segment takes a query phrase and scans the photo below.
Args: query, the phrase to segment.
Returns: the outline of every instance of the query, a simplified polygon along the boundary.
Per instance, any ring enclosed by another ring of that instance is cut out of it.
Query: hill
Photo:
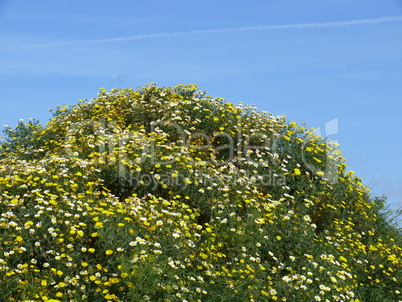
[[[0,294],[4,301],[300,301],[401,301],[402,259],[402,233],[385,218],[384,199],[371,197],[359,178],[349,171],[336,146],[303,126],[249,106],[231,104],[222,99],[208,96],[194,85],[161,88],[153,84],[138,89],[101,89],[95,100],[82,100],[71,106],[58,106],[49,122],[43,127],[35,119],[7,129],[0,156]]]

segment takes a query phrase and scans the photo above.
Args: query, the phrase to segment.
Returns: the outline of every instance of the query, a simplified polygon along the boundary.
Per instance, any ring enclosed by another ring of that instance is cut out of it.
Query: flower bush
[[[43,127],[36,120],[6,129],[6,137],[0,148],[0,295],[4,301],[390,301],[402,301],[402,238],[400,230],[385,218],[384,198],[373,198],[352,171],[347,171],[345,162],[334,144],[301,125],[242,104],[234,105],[222,99],[210,97],[193,85],[160,88],[151,84],[139,89],[101,89],[95,100],[82,100],[71,106],[58,106],[49,122]]]

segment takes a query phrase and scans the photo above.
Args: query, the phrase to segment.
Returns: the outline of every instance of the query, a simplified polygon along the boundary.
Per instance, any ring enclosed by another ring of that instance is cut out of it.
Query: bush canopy
[[[337,145],[299,124],[243,104],[234,105],[220,98],[213,98],[193,85],[162,87],[151,84],[138,89],[101,89],[96,98],[79,102],[71,106],[58,106],[49,122],[42,127],[38,121],[21,122],[14,128],[7,128],[0,149],[0,295],[4,301],[329,301],[402,301],[402,238],[400,230],[386,218],[385,199],[372,197],[359,178],[347,169]]]

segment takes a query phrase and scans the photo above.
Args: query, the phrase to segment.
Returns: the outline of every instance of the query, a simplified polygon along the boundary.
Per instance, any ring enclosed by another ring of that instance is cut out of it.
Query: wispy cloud
[[[402,16],[394,16],[392,17],[385,17],[366,19],[362,19],[346,21],[327,22],[321,23],[307,23],[295,24],[275,25],[257,26],[239,27],[215,29],[196,30],[192,31],[170,32],[164,32],[149,34],[141,34],[130,36],[106,39],[86,40],[76,40],[64,41],[49,43],[20,46],[0,47],[0,50],[11,50],[35,48],[44,48],[62,46],[68,45],[89,44],[112,43],[153,38],[164,37],[189,35],[200,34],[215,34],[235,32],[257,31],[280,30],[311,28],[319,28],[342,27],[360,25],[385,23],[390,22],[402,22]]]

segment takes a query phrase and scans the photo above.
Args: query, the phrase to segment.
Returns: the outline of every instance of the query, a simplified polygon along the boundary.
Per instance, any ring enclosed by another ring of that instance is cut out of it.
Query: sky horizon
[[[141,87],[154,81],[160,86],[173,86],[179,84],[195,84],[212,96],[222,98],[233,103],[255,104],[258,108],[276,115],[287,115],[287,120],[321,129],[324,135],[326,125],[337,118],[337,128],[331,130],[331,139],[338,140],[349,171],[353,170],[372,191],[373,195],[385,195],[393,209],[402,209],[402,137],[398,130],[402,128],[402,84],[402,3],[396,0],[319,1],[315,0],[279,2],[253,1],[246,6],[243,1],[184,1],[180,0],[143,2],[126,0],[113,2],[92,0],[81,2],[61,0],[56,3],[50,1],[0,0],[0,85],[2,89],[0,119],[0,127],[7,125],[14,127],[20,119],[36,118],[44,124],[51,116],[49,110],[63,104],[73,104],[82,99],[94,98],[101,87],[111,88]]]

